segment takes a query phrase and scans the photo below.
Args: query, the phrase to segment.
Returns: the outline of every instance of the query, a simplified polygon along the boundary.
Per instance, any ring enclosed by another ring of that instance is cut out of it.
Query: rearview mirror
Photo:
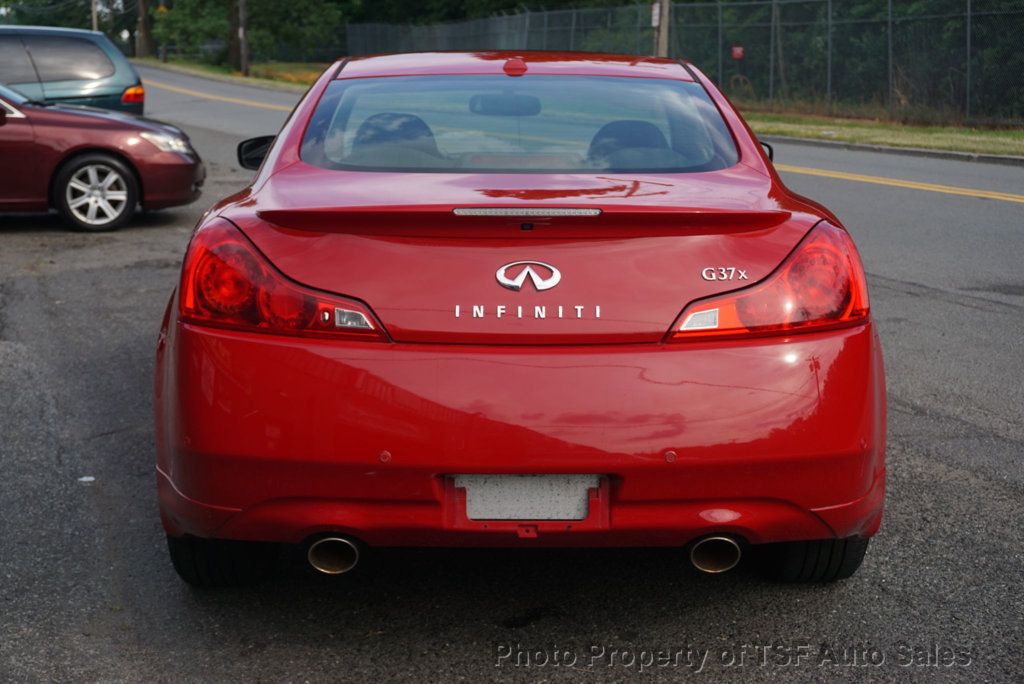
[[[469,108],[472,113],[484,115],[499,116],[534,116],[539,114],[541,110],[541,104],[539,98],[529,95],[506,93],[500,94],[478,94],[471,97],[469,103]]]
[[[764,142],[760,142],[761,145],[765,150],[770,161],[774,161],[774,149],[772,145],[768,143]]]
[[[259,169],[271,146],[274,141],[276,136],[261,136],[245,140],[237,146],[237,156],[240,166],[245,169],[255,170]]]

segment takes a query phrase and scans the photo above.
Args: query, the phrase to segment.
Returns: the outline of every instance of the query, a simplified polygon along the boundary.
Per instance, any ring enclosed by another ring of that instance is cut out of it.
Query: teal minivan
[[[145,93],[138,75],[125,57],[103,33],[86,30],[8,25],[0,27],[0,82],[15,89],[30,99],[42,102],[92,106],[138,114],[143,114]]]

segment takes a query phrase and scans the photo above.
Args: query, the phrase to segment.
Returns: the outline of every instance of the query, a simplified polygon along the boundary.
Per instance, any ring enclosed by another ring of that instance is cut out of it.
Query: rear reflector
[[[145,91],[143,85],[136,85],[128,88],[123,92],[121,100],[122,104],[142,104],[145,100]]]
[[[718,328],[718,309],[714,308],[690,313],[680,328],[681,331],[712,330]]]

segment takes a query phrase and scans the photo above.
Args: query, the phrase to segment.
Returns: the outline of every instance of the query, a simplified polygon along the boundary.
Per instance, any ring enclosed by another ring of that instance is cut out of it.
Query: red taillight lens
[[[371,313],[360,303],[341,297],[312,290],[293,283],[277,272],[239,230],[227,222],[217,221],[204,227],[193,237],[184,261],[181,285],[180,310],[182,319],[189,322],[275,333],[320,336],[354,336],[366,339],[385,339]]]
[[[761,282],[743,290],[698,301],[687,307],[674,330],[672,339],[679,340],[788,331],[851,324],[865,320],[870,312],[865,275],[856,249],[847,232],[824,221],[810,232],[775,272]]]
[[[128,88],[123,91],[121,100],[123,104],[141,104],[145,102],[145,91],[143,85],[136,85]]]

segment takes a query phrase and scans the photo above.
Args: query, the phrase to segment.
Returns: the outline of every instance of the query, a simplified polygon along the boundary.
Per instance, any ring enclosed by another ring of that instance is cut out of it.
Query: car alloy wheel
[[[103,227],[117,220],[128,208],[128,190],[126,181],[121,172],[105,164],[100,163],[83,166],[73,174],[66,187],[66,201],[69,209],[76,219],[90,226]]]

